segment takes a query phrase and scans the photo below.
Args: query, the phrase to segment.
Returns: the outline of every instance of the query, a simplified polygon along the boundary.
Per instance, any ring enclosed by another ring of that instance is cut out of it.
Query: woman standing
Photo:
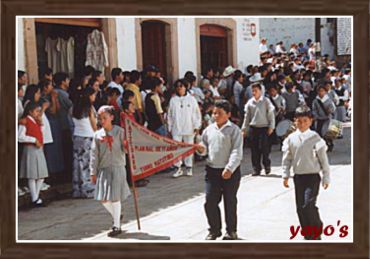
[[[75,198],[92,198],[94,194],[95,186],[91,181],[89,168],[90,160],[90,154],[92,142],[94,136],[94,132],[97,130],[97,123],[95,111],[93,104],[95,102],[96,92],[93,88],[87,87],[81,91],[76,103],[73,107],[73,120],[75,127],[73,137],[73,192],[72,196]]]

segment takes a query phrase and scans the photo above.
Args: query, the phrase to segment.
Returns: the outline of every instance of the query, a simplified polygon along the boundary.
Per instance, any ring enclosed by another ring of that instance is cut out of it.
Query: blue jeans
[[[167,130],[165,126],[166,125],[162,125],[161,127],[154,131],[156,132],[156,133],[162,136],[167,136],[168,134],[167,135]]]

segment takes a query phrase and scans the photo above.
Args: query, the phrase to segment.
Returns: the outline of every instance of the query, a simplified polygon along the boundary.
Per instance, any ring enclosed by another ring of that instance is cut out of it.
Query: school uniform
[[[19,125],[18,140],[19,142],[24,144],[21,160],[20,169],[20,178],[35,179],[40,179],[48,177],[48,172],[44,152],[42,147],[38,148],[35,144],[37,139],[43,145],[43,137],[42,126],[37,122],[30,116],[26,116],[26,125]]]
[[[335,105],[328,95],[326,95],[322,98],[321,99],[318,95],[316,98],[313,102],[312,107],[312,113],[315,119],[316,123],[315,127],[317,132],[321,137],[325,136],[329,126],[330,120],[332,118],[336,108]]]
[[[274,108],[275,122],[275,128],[280,121],[284,119],[284,115],[286,107],[286,103],[284,98],[280,95],[278,93],[275,97],[271,96],[269,98],[275,109]],[[281,142],[276,134],[275,130],[270,137],[271,141],[271,143],[276,144]]]
[[[90,175],[96,175],[96,180],[95,199],[101,201],[123,201],[131,194],[126,179],[126,171],[125,166],[126,162],[125,158],[124,137],[124,129],[114,124],[112,130],[107,132],[102,128],[95,133],[91,148],[90,169]]]
[[[340,100],[339,99],[339,98],[335,90],[331,89],[328,91],[328,95],[335,105],[338,105]]]
[[[330,168],[327,155],[327,147],[324,140],[315,132],[309,129],[302,133],[298,130],[288,136],[284,141],[282,150],[283,152],[282,165],[283,169],[283,173],[282,177],[287,180],[290,176],[290,170],[293,169],[297,212],[300,224],[302,229],[307,226],[311,227],[315,226],[319,229],[323,224],[320,218],[319,212],[316,206],[316,202],[319,191],[321,179],[320,174],[321,170],[323,174],[322,180],[324,184],[330,184]],[[306,236],[305,239],[313,239],[309,236]]]
[[[257,101],[254,97],[249,100],[245,106],[245,114],[244,121],[242,126],[242,130],[247,132],[247,134],[250,138],[251,142],[252,159],[252,163],[254,171],[259,174],[262,168],[261,165],[261,155],[262,157],[262,162],[266,171],[270,171],[271,167],[271,161],[269,157],[270,151],[270,145],[269,136],[267,132],[269,128],[275,129],[275,120],[274,107],[269,99],[262,96]]]
[[[226,229],[228,233],[237,232],[237,193],[240,183],[241,176],[240,169],[240,165],[243,154],[243,141],[241,132],[238,126],[229,121],[220,128],[214,122],[203,131],[201,145],[207,148],[202,155],[208,154],[205,179],[206,183],[206,195],[205,210],[209,225],[209,229],[210,233],[221,234],[221,217],[220,210],[218,205],[223,197],[224,202],[226,225]],[[222,173],[226,168],[232,172],[231,178],[227,180],[222,178]]]
[[[294,120],[295,112],[300,103],[300,97],[298,92],[296,91],[290,93],[286,91],[282,93],[282,97],[285,99],[286,103],[286,113],[285,117],[290,120],[292,121]]]
[[[344,105],[349,99],[349,94],[347,90],[342,86],[339,86],[341,87],[335,89],[335,91],[338,97],[339,101],[338,105],[336,107],[335,115],[335,119],[339,121],[344,122],[346,118],[346,109]]]
[[[280,95],[278,94],[274,97],[270,96],[269,98],[274,107],[275,122],[276,124],[283,118],[283,114],[286,108],[286,102],[284,98]],[[281,111],[279,114],[278,111],[281,110]]]

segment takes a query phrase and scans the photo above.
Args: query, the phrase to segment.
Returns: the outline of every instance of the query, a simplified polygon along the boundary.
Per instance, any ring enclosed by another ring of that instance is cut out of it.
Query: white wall
[[[321,36],[320,34],[321,40],[321,54],[323,55],[328,54],[331,59],[334,59],[334,46],[332,42],[330,42],[330,38],[332,38],[334,41],[334,28],[332,23],[327,23],[327,19],[325,18],[321,18]]]
[[[292,43],[297,43],[301,42],[305,44],[309,38],[315,41],[315,18],[260,18],[260,33],[261,37],[267,38],[267,45],[271,44],[275,44],[280,41],[283,41],[288,52]]]
[[[186,71],[192,71],[196,74],[201,71],[197,71],[197,55],[196,46],[195,23],[195,18],[178,18],[177,22],[178,26],[178,49],[179,57],[178,55],[179,69],[179,73],[178,77],[183,77]]]
[[[259,63],[259,53],[258,48],[259,50],[260,35],[259,30],[260,24],[258,18],[236,18],[237,27],[236,31],[237,47],[237,68],[245,72],[245,67],[251,64],[256,65],[260,64]],[[250,29],[251,28],[251,24],[255,25],[256,31],[255,29],[256,34],[253,36]]]
[[[130,71],[137,68],[136,44],[135,29],[135,18],[116,18],[117,43],[118,59],[118,65],[121,69]]]
[[[17,55],[18,65],[17,69],[25,71],[26,70],[25,61],[25,56],[24,37],[24,28],[23,19],[21,18],[19,18],[17,19],[18,23],[17,30],[18,28],[17,34],[18,38]]]

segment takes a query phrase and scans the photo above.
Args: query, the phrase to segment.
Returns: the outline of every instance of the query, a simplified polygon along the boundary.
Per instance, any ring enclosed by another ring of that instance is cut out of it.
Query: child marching
[[[221,216],[219,206],[222,196],[224,201],[227,234],[222,238],[225,240],[234,240],[238,239],[237,232],[237,193],[240,183],[241,176],[240,165],[243,154],[243,144],[242,133],[238,126],[233,123],[229,120],[231,115],[231,106],[227,100],[220,100],[215,102],[215,107],[213,111],[213,117],[215,122],[206,128],[202,135],[202,141],[197,150],[204,155],[208,153],[206,169],[206,195],[205,210],[209,225],[209,233],[205,240],[214,240],[221,236]]]
[[[316,203],[317,198],[321,181],[320,172],[323,172],[322,184],[324,189],[328,188],[330,180],[330,168],[326,151],[327,147],[324,140],[315,132],[309,129],[314,119],[310,110],[308,107],[301,107],[296,110],[295,119],[297,130],[291,134],[284,140],[283,147],[283,157],[282,161],[283,173],[283,184],[286,188],[290,187],[288,183],[290,175],[291,168],[293,169],[297,212],[301,228],[305,232],[309,228],[322,229],[323,224],[320,217]],[[306,233],[304,238],[307,240],[315,239],[320,240],[320,236],[313,236]]]
[[[265,173],[268,174],[271,172],[271,161],[269,157],[271,149],[269,137],[272,133],[275,127],[275,119],[274,108],[269,99],[262,96],[262,89],[260,84],[254,84],[252,87],[253,98],[248,101],[245,107],[245,116],[242,128],[243,135],[250,137],[252,156],[252,164],[254,172],[251,176],[256,176],[260,175],[262,167],[261,166],[261,156],[262,158],[262,162],[265,169]]]
[[[324,138],[328,146],[328,151],[331,152],[334,146],[332,139],[325,139],[325,135],[328,129],[330,121],[333,117],[336,108],[334,103],[328,94],[327,89],[325,86],[322,85],[318,87],[318,95],[314,101],[312,105],[312,113],[316,122],[316,131],[320,136]]]
[[[112,216],[113,220],[112,230],[108,234],[109,237],[114,237],[121,233],[121,226],[120,222],[121,218],[121,202],[123,201],[129,196],[130,192],[126,179],[126,173],[125,166],[126,162],[125,158],[124,135],[124,129],[116,125],[113,125],[114,115],[113,107],[109,106],[102,106],[98,112],[99,120],[102,128],[95,133],[92,145],[90,167],[90,174],[93,182],[96,183],[95,199],[101,202],[102,204]]]

